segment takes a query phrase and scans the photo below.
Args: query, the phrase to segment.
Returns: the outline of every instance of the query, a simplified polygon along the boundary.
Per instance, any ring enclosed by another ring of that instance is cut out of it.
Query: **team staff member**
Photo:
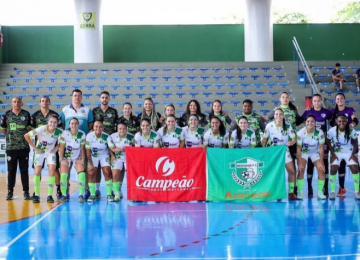
[[[137,134],[136,132],[134,139],[135,143],[135,147],[155,148],[159,148],[160,144],[160,140],[156,132],[155,131],[151,129],[151,124],[149,119],[145,118],[144,117],[141,121],[140,125],[141,129]]]
[[[90,132],[86,137],[86,143],[85,147],[88,160],[88,181],[90,192],[90,197],[88,198],[88,202],[94,202],[97,198],[95,192],[95,183],[97,168],[100,166],[103,172],[105,180],[107,196],[107,200],[111,202],[113,201],[112,190],[112,185],[113,183],[111,174],[110,161],[110,156],[108,148],[108,141],[109,135],[103,131],[104,127],[102,121],[96,120],[94,124],[94,131]]]
[[[230,137],[229,144],[229,148],[254,148],[256,145],[256,136],[254,131],[248,128],[248,122],[247,118],[243,116],[238,119],[238,126],[236,130],[232,132]]]
[[[159,138],[161,141],[161,147],[166,148],[184,148],[185,146],[184,142],[185,144],[184,138],[185,140],[183,129],[180,127],[176,126],[176,117],[173,115],[167,115],[165,118],[165,126],[159,129],[157,133]]]
[[[23,103],[20,97],[13,98],[11,103],[12,109],[6,112],[1,118],[1,131],[6,137],[6,153],[7,157],[8,179],[7,185],[8,191],[6,198],[7,201],[13,199],[13,191],[16,181],[17,164],[19,164],[24,195],[24,200],[30,200],[29,187],[29,177],[28,173],[29,161],[29,154],[30,152],[29,145],[23,136],[31,129],[31,120],[30,113],[27,111],[22,109]]]
[[[316,122],[316,128],[322,130],[325,136],[327,135],[328,123],[332,117],[332,112],[327,109],[322,107],[322,98],[320,94],[314,94],[312,97],[312,108],[304,112],[302,116],[304,122],[309,115],[314,115]],[[326,144],[324,144],[324,157],[325,174],[324,195],[327,196],[329,195],[328,191],[329,169],[329,164],[328,157],[329,151]],[[314,165],[309,157],[307,164],[307,175],[308,193],[308,197],[313,197],[313,193],[312,182],[313,175]]]
[[[141,121],[145,118],[149,120],[150,121],[151,129],[154,129],[152,130],[157,131],[161,126],[160,120],[161,116],[160,113],[156,112],[154,104],[152,99],[150,98],[152,97],[146,97],[144,101],[142,113],[141,112],[138,116],[138,120]]]
[[[199,123],[201,127],[205,127],[207,124],[207,119],[206,115],[201,112],[201,108],[199,102],[195,99],[193,99],[188,102],[186,110],[183,114],[180,119],[180,125],[187,126],[188,126],[189,119],[191,115],[196,115],[198,119]]]
[[[123,105],[122,112],[123,110],[123,116],[119,117],[116,123],[117,124],[121,123],[122,122],[126,124],[127,128],[127,132],[128,132],[134,135],[140,130],[140,124],[138,118],[132,114],[132,104],[128,102],[125,102]]]
[[[124,177],[126,169],[126,165],[125,148],[127,146],[133,146],[134,136],[133,134],[127,132],[127,126],[124,122],[120,122],[117,126],[117,132],[112,134],[108,140],[108,144],[111,151],[111,167],[113,182],[114,193],[115,193],[114,201],[118,201],[123,198],[123,194],[121,190],[122,184]]]
[[[356,133],[354,129],[350,129],[347,117],[343,115],[338,116],[336,121],[337,125],[329,129],[327,142],[330,150],[331,156],[331,161],[330,159],[331,167],[330,184],[331,192],[329,198],[333,200],[335,196],[336,174],[339,168],[340,163],[343,159],[349,167],[352,173],[354,185],[355,193],[355,199],[360,199],[359,188],[359,174],[358,163],[357,159],[355,155],[358,151],[358,144],[357,137]]]
[[[79,129],[79,120],[75,117],[68,121],[70,126],[69,130],[64,130],[61,136],[60,141],[60,146],[59,153],[61,165],[60,170],[61,172],[60,177],[61,189],[63,196],[58,200],[61,202],[66,202],[68,198],[63,194],[67,194],[68,185],[68,176],[70,172],[72,165],[75,165],[75,168],[78,173],[79,187],[79,202],[84,202],[85,183],[86,181],[85,172],[85,141],[86,135],[83,131]]]
[[[295,174],[295,167],[292,161],[292,158],[289,151],[289,147],[296,143],[296,137],[295,132],[290,124],[285,123],[285,118],[284,113],[281,108],[276,108],[274,115],[274,121],[268,124],[267,125],[263,136],[262,145],[263,147],[267,146],[271,146],[286,145],[287,147],[285,157],[285,167],[288,173],[289,191],[288,197],[290,201],[298,199],[294,193],[295,179],[296,175]]]
[[[310,115],[306,116],[305,125],[307,125],[298,132],[297,141],[297,147],[298,167],[299,173],[297,178],[298,192],[297,199],[303,199],[303,192],[304,174],[306,165],[308,161],[312,161],[316,168],[318,172],[318,199],[327,199],[323,192],[323,189],[325,182],[324,150],[325,136],[322,130],[316,128],[316,119],[314,115]]]
[[[204,128],[200,127],[199,126],[199,119],[197,115],[195,114],[190,114],[188,118],[188,126],[183,127],[183,129],[185,140],[185,144],[186,148],[189,148],[202,147],[203,143]]]
[[[243,102],[243,111],[240,115],[236,116],[234,120],[232,121],[230,131],[234,131],[237,127],[238,123],[240,117],[245,116],[247,119],[249,124],[249,128],[255,131],[256,138],[257,142],[256,147],[261,147],[261,136],[260,132],[264,132],[265,128],[264,118],[260,115],[252,111],[253,107],[253,103],[250,99],[245,99]]]
[[[226,148],[228,144],[228,135],[226,132],[226,130],[222,120],[219,118],[215,116],[213,116],[210,121],[210,129],[209,129],[205,132],[203,137],[204,141],[203,143],[204,147],[221,148]]]
[[[54,115],[58,117],[58,123],[57,127],[61,129],[62,125],[61,119],[58,113],[50,109],[51,101],[50,103],[50,98],[46,96],[42,96],[39,103],[40,110],[37,111],[32,114],[31,119],[31,127],[34,129],[47,124],[49,118]],[[57,188],[57,198],[59,199],[62,195],[60,187],[60,174],[58,169],[60,168],[59,156],[58,153],[55,153],[56,159],[55,181]],[[40,179],[41,177],[41,171],[40,173]]]
[[[35,195],[33,198],[34,203],[40,203],[40,191],[41,173],[45,160],[47,161],[49,174],[48,181],[48,192],[47,203],[54,203],[54,200],[52,196],[54,184],[55,184],[56,156],[59,147],[58,140],[62,133],[62,129],[57,128],[59,118],[55,115],[49,116],[47,125],[41,126],[29,132],[24,136],[29,145],[34,149],[34,166],[35,170],[34,181],[34,187]],[[31,138],[35,138],[33,137],[37,137],[36,145],[32,142]]]

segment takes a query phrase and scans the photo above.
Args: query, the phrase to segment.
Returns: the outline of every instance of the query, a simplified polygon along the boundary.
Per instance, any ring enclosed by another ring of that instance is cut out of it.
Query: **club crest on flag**
[[[263,174],[261,170],[261,168],[263,168],[265,164],[264,163],[249,157],[245,157],[231,163],[230,162],[229,169],[233,169],[232,173],[232,177],[235,182],[245,188],[249,188],[259,182]]]

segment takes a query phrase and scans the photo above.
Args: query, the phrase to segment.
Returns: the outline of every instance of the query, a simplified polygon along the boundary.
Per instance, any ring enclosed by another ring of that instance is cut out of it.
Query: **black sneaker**
[[[101,194],[100,190],[96,190],[95,195],[97,199],[101,198]]]
[[[308,198],[313,198],[313,189],[311,185],[309,188],[308,186]]]
[[[34,204],[35,203],[40,203],[40,197],[35,195],[32,200]],[[24,194],[24,196],[25,196],[25,195]]]
[[[293,192],[295,195],[296,197],[298,193],[298,189],[296,185],[294,188],[294,192]]]
[[[24,200],[31,200],[31,199],[30,195],[28,191],[25,191],[24,194]]]
[[[35,196],[35,192],[34,192],[30,199],[33,200],[36,195]]]
[[[48,196],[47,199],[47,203],[54,203],[54,200],[52,196]]]
[[[6,200],[12,200],[13,198],[13,191],[12,190],[8,190],[7,197],[6,195]]]
[[[57,191],[56,196],[58,200],[62,197],[62,193],[60,189],[58,190]]]

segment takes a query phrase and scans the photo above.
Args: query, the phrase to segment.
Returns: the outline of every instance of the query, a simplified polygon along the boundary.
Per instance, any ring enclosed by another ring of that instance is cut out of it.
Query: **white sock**
[[[99,190],[100,188],[100,183],[96,183],[96,190]]]

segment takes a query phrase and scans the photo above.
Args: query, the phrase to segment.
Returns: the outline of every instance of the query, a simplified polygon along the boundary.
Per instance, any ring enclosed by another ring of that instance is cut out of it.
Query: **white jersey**
[[[185,144],[187,148],[194,147],[202,147],[203,136],[204,134],[204,128],[198,127],[199,128],[195,131],[191,131],[188,126],[184,126],[183,129],[185,140]]]
[[[289,141],[293,141],[292,140],[297,137],[293,129],[290,124],[285,123],[285,132],[283,128],[284,127],[277,127],[274,122],[270,122],[272,123],[267,124],[263,137],[267,139],[267,143],[266,146],[272,146],[287,145],[285,144]]]
[[[109,156],[108,145],[108,139],[109,135],[104,132],[102,132],[100,137],[97,137],[94,131],[87,134],[85,148],[91,151],[91,156],[96,158],[100,158],[105,156]]]
[[[82,130],[78,130],[78,132],[73,136],[70,131],[71,130],[64,130],[61,136],[60,140],[60,144],[63,144],[65,148],[64,155],[65,158],[71,160],[75,160],[80,157],[81,157],[81,146],[85,145],[86,136],[84,132]]]
[[[179,148],[180,144],[180,142],[184,140],[185,139],[184,134],[184,133],[181,127],[176,126],[174,131],[170,132],[167,132],[164,136],[164,127],[161,127],[157,132],[158,136],[162,143],[162,147],[167,148]]]
[[[140,132],[136,133],[134,138],[135,142],[135,146],[137,147],[154,148],[158,148],[159,146],[159,138],[156,132],[152,130],[150,130],[150,135],[147,137],[146,137]]]
[[[353,149],[353,143],[351,139],[356,140],[357,140],[357,135],[354,129],[350,129],[350,136],[349,140],[345,140],[345,131],[343,132],[338,131],[338,138],[336,135],[336,130],[337,126],[330,128],[330,129],[327,134],[327,137],[331,142],[332,147],[335,153],[352,153]]]
[[[123,148],[127,146],[131,146],[133,145],[134,135],[128,132],[124,138],[121,138],[117,132],[115,133],[113,133],[108,140],[108,144],[110,149],[115,148]],[[115,152],[115,158],[121,161],[125,162],[126,160],[125,151],[121,151],[123,152]]]
[[[244,148],[254,148],[256,145],[256,136],[254,131],[250,129],[247,129],[246,132],[241,135],[241,140],[238,140],[237,134],[237,130],[234,130],[231,134],[229,142],[229,147]]]
[[[298,132],[297,137],[297,144],[301,149],[302,154],[306,154],[319,153],[319,146],[325,144],[325,137],[323,131],[320,129],[315,128],[314,132],[312,134],[308,135],[306,130],[306,126]]]
[[[51,150],[55,147],[63,131],[61,129],[57,128],[55,129],[53,133],[51,133],[47,132],[46,125],[43,125],[33,130],[28,133],[31,139],[32,138],[37,137],[37,140],[36,147],[42,151],[44,155],[50,154]]]
[[[223,147],[223,145],[227,145],[228,141],[228,133],[225,133],[224,137],[219,134],[218,135],[214,135],[212,129],[208,129],[205,133],[203,137],[204,141],[204,146],[208,147],[219,148]]]

